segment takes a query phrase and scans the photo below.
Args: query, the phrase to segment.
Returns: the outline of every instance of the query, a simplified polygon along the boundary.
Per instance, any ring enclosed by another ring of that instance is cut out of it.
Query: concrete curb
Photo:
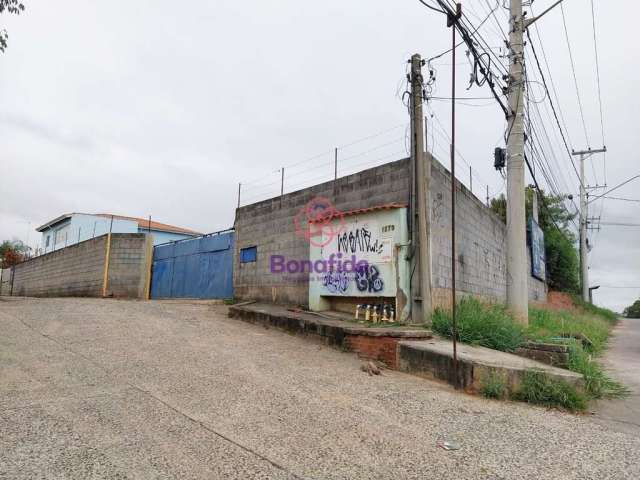
[[[555,367],[530,359],[507,353],[481,347],[459,344],[458,351],[458,378],[457,384],[468,393],[479,393],[485,378],[492,373],[498,373],[505,381],[508,389],[511,393],[517,390],[525,373],[533,370],[540,371],[555,380],[562,381],[571,385],[580,391],[584,391],[584,381],[581,374]],[[455,386],[452,345],[448,340],[434,339],[424,342],[399,341],[399,370],[431,379],[443,380]]]

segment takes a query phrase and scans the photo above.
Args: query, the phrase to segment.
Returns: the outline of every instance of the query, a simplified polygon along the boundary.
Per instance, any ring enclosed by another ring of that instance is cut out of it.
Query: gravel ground
[[[225,308],[210,305],[89,299],[13,299],[0,302],[0,478],[189,478],[500,479],[640,479],[640,437],[613,430],[587,416],[577,416],[524,405],[491,401],[456,393],[442,385],[397,372],[371,377],[362,372],[356,357],[274,330],[268,330],[227,318]],[[447,452],[435,444],[440,439],[459,441],[461,449]]]

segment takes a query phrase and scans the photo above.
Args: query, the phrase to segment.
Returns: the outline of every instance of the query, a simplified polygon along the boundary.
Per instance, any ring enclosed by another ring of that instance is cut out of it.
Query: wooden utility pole
[[[412,186],[411,217],[412,231],[411,248],[412,252],[410,271],[414,273],[411,278],[411,323],[426,323],[430,321],[432,308],[431,291],[431,264],[429,230],[429,188],[431,172],[431,162],[425,160],[424,140],[423,93],[423,79],[421,71],[424,62],[419,54],[411,56],[411,105],[412,147],[411,164]]]

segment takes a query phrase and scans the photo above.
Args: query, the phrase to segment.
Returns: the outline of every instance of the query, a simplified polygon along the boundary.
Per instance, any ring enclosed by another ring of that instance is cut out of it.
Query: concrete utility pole
[[[411,92],[412,160],[411,164],[412,186],[412,199],[411,203],[412,225],[412,240],[411,271],[414,272],[411,283],[412,323],[426,323],[430,321],[432,307],[431,294],[431,266],[429,230],[429,187],[431,172],[431,161],[425,161],[423,111],[423,79],[421,71],[423,61],[418,53],[411,57]]]
[[[588,158],[593,154],[606,152],[606,146],[601,149],[591,149],[579,151],[573,151],[572,154],[580,157],[580,213],[579,217],[580,233],[580,259],[581,277],[582,297],[585,302],[590,302],[589,290],[588,267],[588,250],[587,237],[588,215],[588,208],[584,162]]]
[[[524,325],[528,324],[528,274],[526,248],[525,177],[524,162],[524,112],[523,108],[524,94],[524,81],[523,74],[524,52],[523,40],[524,20],[522,13],[522,0],[510,0],[510,24],[509,45],[510,49],[509,90],[509,107],[507,149],[507,303],[518,321]]]

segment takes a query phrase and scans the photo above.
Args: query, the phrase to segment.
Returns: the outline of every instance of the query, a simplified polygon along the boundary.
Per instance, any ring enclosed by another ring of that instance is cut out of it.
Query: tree
[[[580,287],[579,260],[575,245],[576,241],[575,235],[567,228],[576,215],[567,211],[563,204],[567,197],[547,195],[542,191],[539,195],[539,219],[538,223],[545,235],[545,246],[547,277],[549,285],[556,290],[577,293]],[[490,207],[506,224],[507,200],[503,194],[496,198],[492,199]],[[525,192],[527,217],[532,214],[533,196],[536,192],[533,188],[527,187]]]
[[[623,315],[628,318],[640,318],[640,299],[635,301],[632,305],[624,309]]]
[[[12,14],[19,15],[25,8],[23,4],[20,0],[0,0],[0,14],[5,12]],[[5,29],[0,29],[0,52],[4,53],[7,46],[8,34]]]
[[[0,244],[0,268],[8,268],[24,261],[28,254],[30,248],[21,241],[17,240],[12,241],[6,240]]]

